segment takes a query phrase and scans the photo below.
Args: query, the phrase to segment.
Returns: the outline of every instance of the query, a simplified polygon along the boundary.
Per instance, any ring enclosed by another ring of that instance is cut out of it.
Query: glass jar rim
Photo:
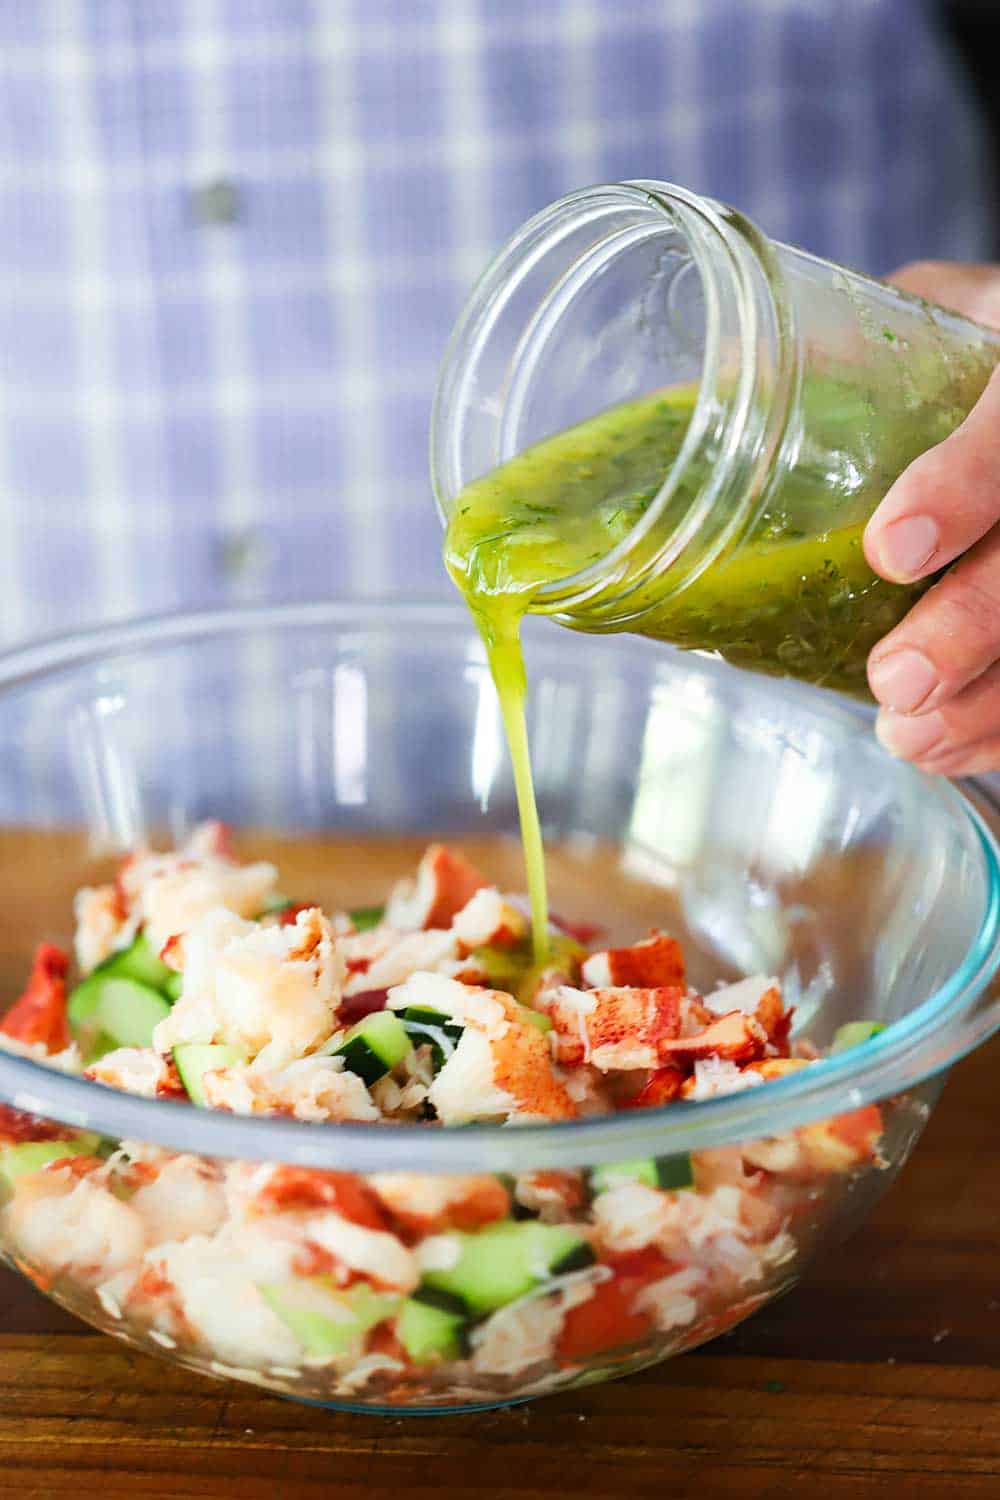
[[[979,812],[952,785],[928,783],[927,794],[946,800],[954,817],[972,826],[980,850],[988,893],[978,931],[960,967],[924,1002],[869,1042],[759,1088],[713,1099],[562,1123],[519,1126],[472,1125],[454,1130],[395,1125],[327,1124],[240,1116],[127,1094],[0,1049],[0,1098],[13,1107],[112,1137],[148,1142],[194,1154],[366,1172],[393,1171],[404,1158],[415,1171],[450,1173],[558,1168],[688,1151],[767,1136],[893,1095],[945,1069],[1000,1027],[1000,1002],[976,1012],[976,1003],[1000,966],[1000,848]],[[323,628],[420,631],[475,634],[462,604],[343,599],[338,601],[239,608],[151,617],[33,643],[0,656],[0,697],[111,656],[245,634]],[[808,711],[855,734],[865,733],[856,710],[827,701]],[[690,663],[691,674],[713,676],[733,669],[701,658]],[[801,710],[801,689],[768,679],[769,694],[796,695]],[[628,641],[629,650],[659,651],[652,643]]]

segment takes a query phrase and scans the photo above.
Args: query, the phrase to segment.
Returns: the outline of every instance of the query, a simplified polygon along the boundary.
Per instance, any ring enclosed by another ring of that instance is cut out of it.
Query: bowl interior
[[[963,966],[980,932],[992,889],[979,835],[955,793],[887,760],[864,723],[820,695],[789,689],[628,637],[579,639],[545,622],[529,632],[530,726],[541,811],[550,848],[554,908],[572,919],[599,922],[615,938],[634,938],[656,923],[685,940],[699,985],[760,970],[781,977],[798,1008],[798,1028],[824,1044],[841,1022],[863,1016],[895,1021],[922,1004]],[[56,653],[46,670],[3,687],[0,721],[0,887],[8,912],[0,955],[0,984],[15,995],[36,940],[68,937],[72,891],[99,874],[108,856],[146,838],[173,838],[202,817],[220,817],[244,830],[244,844],[276,857],[294,897],[354,905],[379,899],[392,879],[411,870],[424,841],[433,836],[460,840],[502,885],[523,889],[513,791],[498,712],[480,646],[459,609],[347,606],[314,612],[263,613],[195,632],[163,627],[67,662]],[[47,868],[51,903],[19,906],[19,877],[28,862]]]

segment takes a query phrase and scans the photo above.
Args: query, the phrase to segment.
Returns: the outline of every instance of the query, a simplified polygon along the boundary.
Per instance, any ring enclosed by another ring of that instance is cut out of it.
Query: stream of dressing
[[[625,535],[659,488],[666,468],[679,448],[693,408],[694,390],[642,400],[614,409],[543,442],[466,487],[454,504],[445,540],[445,564],[470,609],[482,639],[498,697],[513,770],[531,912],[534,960],[543,963],[549,950],[549,924],[544,849],[534,789],[526,720],[526,674],[520,638],[521,623],[544,584],[574,573],[606,553],[617,538]]]
[[[911,586],[892,585],[874,575],[863,556],[863,524],[902,467],[938,435],[929,431],[926,412],[881,422],[860,408],[849,380],[813,379],[803,397],[814,410],[815,455],[803,452],[795,470],[786,474],[740,546],[719,559],[679,591],[668,590],[657,574],[636,582],[628,629],[687,648],[713,651],[738,665],[867,697],[866,662],[870,648],[899,621],[932,578]],[[616,407],[539,443],[468,485],[454,501],[445,538],[445,562],[482,636],[498,694],[514,773],[531,907],[535,960],[543,962],[548,946],[548,912],[543,845],[532,778],[525,713],[526,683],[519,628],[541,590],[603,558],[630,532],[657,494],[679,451],[697,400],[694,387],[674,387]],[[708,476],[705,469],[689,463],[675,486],[674,497],[694,499]],[[582,605],[573,611],[574,628],[601,631],[615,628]],[[843,490],[834,475],[864,476]],[[942,416],[942,432],[953,427],[957,417],[948,410]],[[869,457],[848,462],[858,443]],[[885,457],[880,468],[871,463],[872,449]]]

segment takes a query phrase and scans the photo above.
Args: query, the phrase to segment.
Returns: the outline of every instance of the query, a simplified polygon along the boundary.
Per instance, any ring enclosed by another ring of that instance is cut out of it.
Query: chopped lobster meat
[[[345,1219],[370,1229],[381,1230],[386,1228],[386,1217],[376,1194],[358,1177],[344,1172],[286,1166],[276,1167],[257,1197],[257,1207],[262,1210],[310,1210],[327,1207]]]
[[[667,1055],[672,1055],[680,1062],[692,1063],[697,1059],[713,1057],[741,1064],[747,1063],[764,1055],[768,1039],[766,1033],[756,1020],[740,1011],[735,1011],[718,1019],[701,1032],[693,1036],[664,1041],[660,1050]]]
[[[597,1285],[590,1299],[570,1309],[564,1320],[557,1347],[557,1358],[564,1364],[580,1363],[609,1349],[620,1348],[639,1341],[650,1333],[655,1325],[652,1315],[635,1307],[635,1299],[644,1287],[669,1275],[679,1268],[654,1248],[650,1248],[618,1257],[613,1263],[613,1276]]]
[[[452,929],[458,942],[459,956],[481,947],[510,947],[524,939],[528,934],[529,924],[523,913],[509,901],[504,900],[496,889],[484,887],[476,891],[472,898],[454,917]]]
[[[557,1359],[564,1364],[577,1364],[607,1350],[623,1347],[641,1340],[652,1331],[653,1321],[649,1313],[633,1311],[632,1302],[640,1286],[625,1280],[614,1277],[597,1285],[592,1297],[567,1311],[557,1346]]]
[[[632,987],[651,988],[669,986],[683,986],[685,982],[685,965],[681,947],[675,939],[654,932],[648,939],[629,947],[604,950],[591,954],[582,965],[582,978],[586,987]]]
[[[810,1166],[819,1172],[845,1172],[875,1157],[883,1128],[881,1112],[877,1106],[870,1105],[860,1109],[802,1127],[797,1132],[800,1142]]]
[[[419,865],[415,880],[403,882],[393,891],[385,913],[385,924],[403,931],[449,928],[457,914],[465,908],[477,892],[490,883],[462,854],[446,845],[434,844],[428,848]]]
[[[411,1173],[374,1174],[370,1181],[382,1203],[401,1230],[411,1237],[444,1232],[449,1230],[472,1231],[507,1217],[510,1205],[509,1193],[496,1176],[428,1176]]]
[[[5,1104],[0,1104],[0,1146],[55,1139],[61,1140],[71,1133],[64,1124],[46,1119],[14,1108]]]
[[[162,1073],[156,1084],[156,1098],[172,1098],[184,1100],[188,1098],[187,1090],[182,1083],[175,1064],[172,1058],[163,1059]]]
[[[685,1083],[685,1073],[678,1067],[672,1064],[655,1070],[638,1093],[622,1102],[619,1107],[633,1109],[658,1107],[666,1104],[678,1097]]]
[[[63,1172],[73,1178],[79,1179],[89,1176],[94,1172],[104,1167],[105,1163],[102,1158],[89,1154],[71,1154],[46,1163],[42,1169],[46,1172]]]
[[[772,986],[762,996],[756,1008],[755,1019],[766,1035],[769,1044],[777,1053],[779,1057],[788,1058],[790,1048],[790,1033],[794,1009],[785,1010],[780,991],[777,987]]]
[[[536,1170],[518,1174],[515,1180],[514,1198],[520,1207],[538,1214],[545,1222],[565,1222],[577,1216],[587,1202],[583,1176],[581,1172],[558,1170]]]
[[[753,1072],[766,1081],[770,1081],[785,1077],[810,1065],[805,1059],[783,1057],[762,1059],[749,1065]]]
[[[41,944],[36,951],[30,977],[26,989],[0,1022],[0,1031],[22,1043],[43,1045],[50,1054],[62,1051],[70,1045],[70,1037],[66,1014],[66,976],[68,968],[68,957],[63,950],[50,944]]]
[[[676,986],[645,988],[605,988],[582,991],[563,986],[545,1001],[554,1027],[556,1060],[565,1066],[577,1066],[586,1062],[601,1071],[655,1068],[668,1059],[671,1044],[679,1037],[681,1026],[681,1003],[686,991]]]
[[[465,1010],[465,1026],[454,1052],[434,1080],[428,1098],[444,1124],[460,1124],[471,1120],[506,1116],[523,1119],[570,1119],[579,1113],[566,1088],[553,1069],[548,1040],[536,1026],[517,1015],[517,1005],[500,991],[470,991]]]

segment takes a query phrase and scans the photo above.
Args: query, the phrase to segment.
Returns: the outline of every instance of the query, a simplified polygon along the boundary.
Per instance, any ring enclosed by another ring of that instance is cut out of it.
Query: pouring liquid
[[[943,412],[940,434],[928,432],[927,416],[876,435],[883,463],[876,471],[851,462],[851,442],[872,443],[870,408],[859,422],[856,391],[832,378],[817,381],[805,399],[821,403],[826,438],[813,469],[805,461],[784,482],[742,546],[713,564],[678,592],[670,593],[655,576],[636,588],[629,625],[614,626],[578,605],[571,625],[583,631],[628,628],[684,648],[714,651],[736,665],[804,680],[866,697],[865,665],[870,648],[899,621],[932,578],[909,587],[887,583],[870,571],[861,548],[865,520],[909,460],[955,426],[960,414]],[[445,562],[481,633],[500,703],[513,766],[531,905],[535,961],[542,962],[549,945],[544,854],[529,757],[525,712],[526,680],[519,628],[541,590],[601,559],[630,532],[657,494],[680,449],[694,409],[696,389],[680,386],[615,407],[532,447],[464,488],[452,509],[445,540]],[[693,499],[706,476],[695,471],[681,476]],[[823,529],[846,514],[860,518]]]

